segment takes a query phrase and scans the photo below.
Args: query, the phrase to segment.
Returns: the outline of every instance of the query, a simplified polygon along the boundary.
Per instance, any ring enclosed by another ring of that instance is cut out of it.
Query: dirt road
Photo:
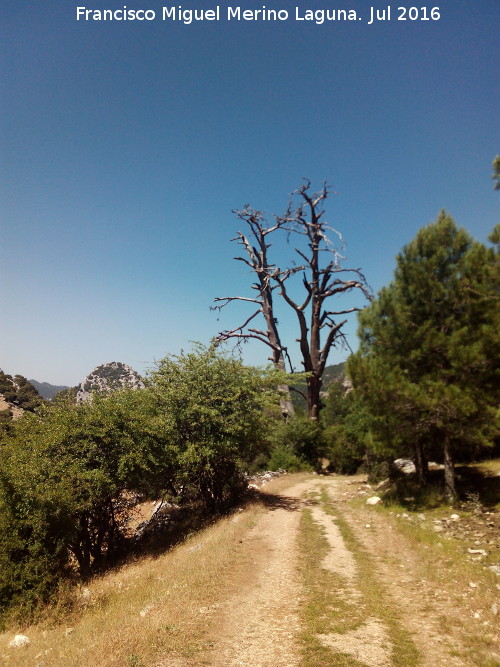
[[[316,477],[265,498],[265,508],[254,525],[241,540],[243,556],[239,570],[228,572],[222,588],[228,592],[207,612],[207,649],[193,659],[169,664],[212,665],[216,666],[291,667],[302,665],[363,665],[383,667],[392,665],[459,666],[500,664],[494,648],[498,640],[495,609],[479,584],[452,576],[450,562],[439,543],[419,544],[399,530],[397,520],[360,502],[353,507],[349,500],[364,493],[360,480],[337,477]],[[321,546],[316,553],[302,523],[305,515]],[[319,568],[315,583],[308,585],[304,575],[309,566]]]
[[[365,501],[375,493],[361,477],[301,475],[286,475],[265,485],[248,505],[192,534],[172,549],[135,560],[92,580],[69,613],[28,627],[12,627],[0,636],[0,663],[15,667],[80,667],[85,664],[100,667],[316,667],[334,665],[354,667],[492,667],[500,665],[498,633],[500,581],[493,563],[500,552],[500,517],[494,511],[441,508],[423,513],[397,508],[368,506]],[[23,648],[11,647],[11,639],[21,632],[30,638]]]

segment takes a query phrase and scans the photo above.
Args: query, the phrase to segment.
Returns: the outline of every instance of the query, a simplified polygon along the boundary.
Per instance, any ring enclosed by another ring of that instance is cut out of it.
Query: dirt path
[[[160,555],[137,560],[90,582],[89,599],[58,623],[44,622],[25,628],[13,628],[0,637],[0,663],[14,667],[78,667],[89,664],[98,667],[316,667],[334,665],[349,667],[500,667],[498,627],[500,582],[496,576],[498,512],[490,511],[474,515],[441,508],[440,520],[429,511],[429,516],[368,506],[365,499],[374,493],[362,478],[303,476],[282,477],[269,483],[249,506],[188,537],[186,541]],[[10,647],[10,642],[21,630],[31,642],[23,648]]]
[[[472,615],[459,596],[454,595],[454,583],[445,586],[446,563],[443,572],[443,586],[437,586],[435,577],[425,577],[430,565],[425,549],[419,550],[383,515],[366,506],[354,508],[346,502],[358,492],[349,479],[338,477],[323,478],[317,477],[290,488],[278,496],[270,496],[265,510],[241,542],[243,557],[241,570],[228,573],[224,598],[207,612],[207,650],[186,664],[222,666],[291,667],[315,663],[304,661],[301,645],[305,628],[301,607],[306,592],[299,566],[300,518],[306,508],[328,544],[328,553],[320,562],[321,569],[337,576],[338,586],[330,592],[332,609],[336,598],[349,605],[354,619],[352,629],[316,634],[316,639],[331,653],[321,664],[345,664],[385,667],[404,664],[394,647],[399,626],[408,634],[415,647],[413,664],[431,667],[441,665],[460,666],[500,664],[492,654],[490,662],[482,662],[482,658],[471,658],[469,623],[464,624],[464,617]],[[378,607],[392,610],[390,614],[379,614],[366,601],[366,580],[361,581],[360,556],[369,560],[369,571],[382,598]],[[348,527],[354,541],[347,545],[339,526],[339,521]],[[493,637],[494,622],[486,621],[483,632]],[[323,491],[323,501],[317,500]]]
[[[231,573],[233,594],[214,609],[216,620],[215,632],[208,643],[212,645],[209,654],[198,659],[199,663],[223,667],[229,666],[294,667],[299,664],[299,653],[297,640],[300,629],[298,609],[301,591],[300,576],[297,566],[297,539],[301,510],[305,503],[303,497],[310,487],[310,481],[288,489],[285,495],[278,498],[269,498],[267,509],[242,543],[248,556],[241,571]]]

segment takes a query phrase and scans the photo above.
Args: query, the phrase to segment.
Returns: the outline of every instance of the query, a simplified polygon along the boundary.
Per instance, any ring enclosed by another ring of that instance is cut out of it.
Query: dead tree
[[[254,299],[238,296],[216,298],[220,309],[235,300],[252,302],[258,305],[257,310],[239,327],[219,333],[216,339],[220,341],[235,338],[241,340],[256,339],[267,344],[273,351],[272,361],[283,369],[286,355],[292,371],[292,365],[286,349],[282,346],[273,309],[273,292],[277,289],[277,293],[294,312],[298,320],[299,335],[297,339],[301,353],[303,369],[307,374],[307,415],[314,420],[318,418],[321,405],[320,397],[323,374],[330,350],[337,343],[345,340],[342,328],[347,321],[345,315],[361,309],[356,305],[348,308],[330,309],[330,298],[357,290],[367,299],[371,299],[370,290],[360,269],[347,269],[340,266],[343,258],[328,236],[332,233],[342,240],[341,235],[328,225],[324,219],[323,203],[329,193],[326,183],[319,193],[310,194],[310,181],[294,192],[288,208],[283,216],[275,216],[274,226],[267,227],[262,213],[247,207],[236,214],[249,225],[256,247],[240,231],[235,239],[245,248],[247,256],[234,258],[246,263],[257,276],[258,282],[251,286],[258,291],[258,297]],[[282,269],[269,262],[267,252],[272,245],[266,241],[269,234],[285,233],[292,238],[298,238],[302,242],[294,249],[300,258],[300,264]],[[302,287],[306,292],[301,301],[292,292],[296,286],[291,279],[299,273],[302,275]],[[267,325],[267,332],[248,325],[262,312]],[[295,198],[299,200],[297,208],[291,207]]]
[[[246,204],[243,210],[234,211],[240,220],[244,221],[250,230],[248,236],[239,231],[233,240],[244,248],[246,256],[234,258],[250,267],[257,279],[252,285],[252,289],[258,292],[254,298],[235,296],[214,298],[214,302],[219,304],[213,308],[220,310],[231,302],[240,301],[251,303],[257,306],[256,310],[239,327],[219,333],[215,340],[222,341],[233,339],[240,341],[255,339],[265,343],[271,350],[270,360],[278,370],[286,372],[285,357],[288,351],[282,346],[277,326],[278,321],[275,316],[273,302],[273,292],[278,286],[277,282],[273,284],[272,277],[278,270],[268,260],[268,251],[271,246],[267,238],[272,233],[285,226],[285,222],[278,220],[271,226],[267,226],[262,212],[253,209]],[[293,416],[294,410],[287,385],[280,385],[279,389],[282,395],[281,404],[282,412],[285,418]],[[259,315],[263,315],[266,325],[266,330],[262,330],[250,325]]]

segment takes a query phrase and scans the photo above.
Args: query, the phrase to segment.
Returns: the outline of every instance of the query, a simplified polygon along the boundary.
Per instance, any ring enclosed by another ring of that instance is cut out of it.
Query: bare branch
[[[272,348],[270,349],[276,350],[275,346],[268,340],[262,337],[255,334],[245,333],[238,333],[235,331],[227,333],[223,332],[219,333],[213,340],[217,343],[222,342],[234,338],[246,340],[251,339],[255,339],[260,341]]]
[[[210,306],[210,310],[220,310],[226,306],[231,302],[236,301],[252,302],[257,304],[262,305],[261,300],[238,296],[234,296],[230,297],[218,297],[214,298],[214,303],[223,301],[226,303],[216,306]],[[257,312],[261,312],[260,310]]]
[[[307,401],[307,396],[305,393],[293,386],[290,386],[289,389],[294,392],[299,394],[300,395]]]
[[[244,328],[258,315],[262,312],[262,309],[259,309],[250,316],[241,326],[236,328],[232,330],[227,330],[219,333],[216,338],[218,340],[222,340],[225,338],[230,337],[234,334],[238,332],[242,333]]]

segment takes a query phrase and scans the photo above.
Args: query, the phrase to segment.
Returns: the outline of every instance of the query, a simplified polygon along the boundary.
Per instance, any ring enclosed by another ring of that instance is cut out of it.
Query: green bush
[[[271,454],[270,467],[278,466],[291,471],[298,469],[303,470],[318,467],[319,463],[318,453],[321,445],[321,429],[318,424],[304,417],[298,417],[292,420],[285,421],[281,420],[272,422],[269,427],[269,438],[271,445]],[[288,460],[293,468],[288,468],[286,464],[278,465],[278,461],[283,459]]]
[[[357,438],[352,436],[343,424],[336,424],[327,427],[322,433],[323,445],[322,451],[324,458],[328,459],[330,463],[329,468],[341,474],[353,474],[357,472],[363,463],[365,455],[366,447]]]
[[[146,389],[118,391],[110,394],[94,396],[91,402],[75,405],[69,402],[45,406],[35,414],[28,414],[0,429],[2,453],[0,460],[0,605],[4,610],[15,605],[28,611],[49,598],[63,580],[76,575],[85,578],[107,566],[122,550],[128,510],[119,500],[124,491],[139,491],[150,497],[170,495],[184,501],[201,501],[208,511],[220,511],[235,500],[245,487],[242,469],[268,450],[265,421],[280,409],[276,374],[246,367],[239,361],[223,356],[214,349],[197,346],[194,352],[164,359],[152,375]]]
[[[120,520],[127,517],[117,512],[116,499],[121,491],[128,488],[140,489],[150,493],[162,486],[172,467],[168,449],[157,433],[151,393],[126,391],[102,397],[97,397],[90,403],[78,406],[50,406],[36,415],[27,414],[13,424],[9,432],[4,434],[0,470],[0,604],[4,606],[20,600],[30,607],[46,599],[62,578],[72,575],[76,562],[80,576],[86,577],[102,568],[119,551],[123,538]]]
[[[185,498],[201,499],[209,511],[217,511],[235,500],[244,488],[242,470],[268,446],[265,440],[265,413],[278,406],[277,378],[274,373],[245,366],[241,361],[221,354],[216,348],[197,345],[194,351],[164,358],[151,376],[152,388],[160,412],[165,435],[177,453],[178,468],[175,479]]]
[[[306,461],[295,454],[288,445],[283,444],[277,445],[272,449],[270,457],[266,466],[271,470],[285,470],[288,472],[293,472],[308,471],[312,470],[312,466]]]

